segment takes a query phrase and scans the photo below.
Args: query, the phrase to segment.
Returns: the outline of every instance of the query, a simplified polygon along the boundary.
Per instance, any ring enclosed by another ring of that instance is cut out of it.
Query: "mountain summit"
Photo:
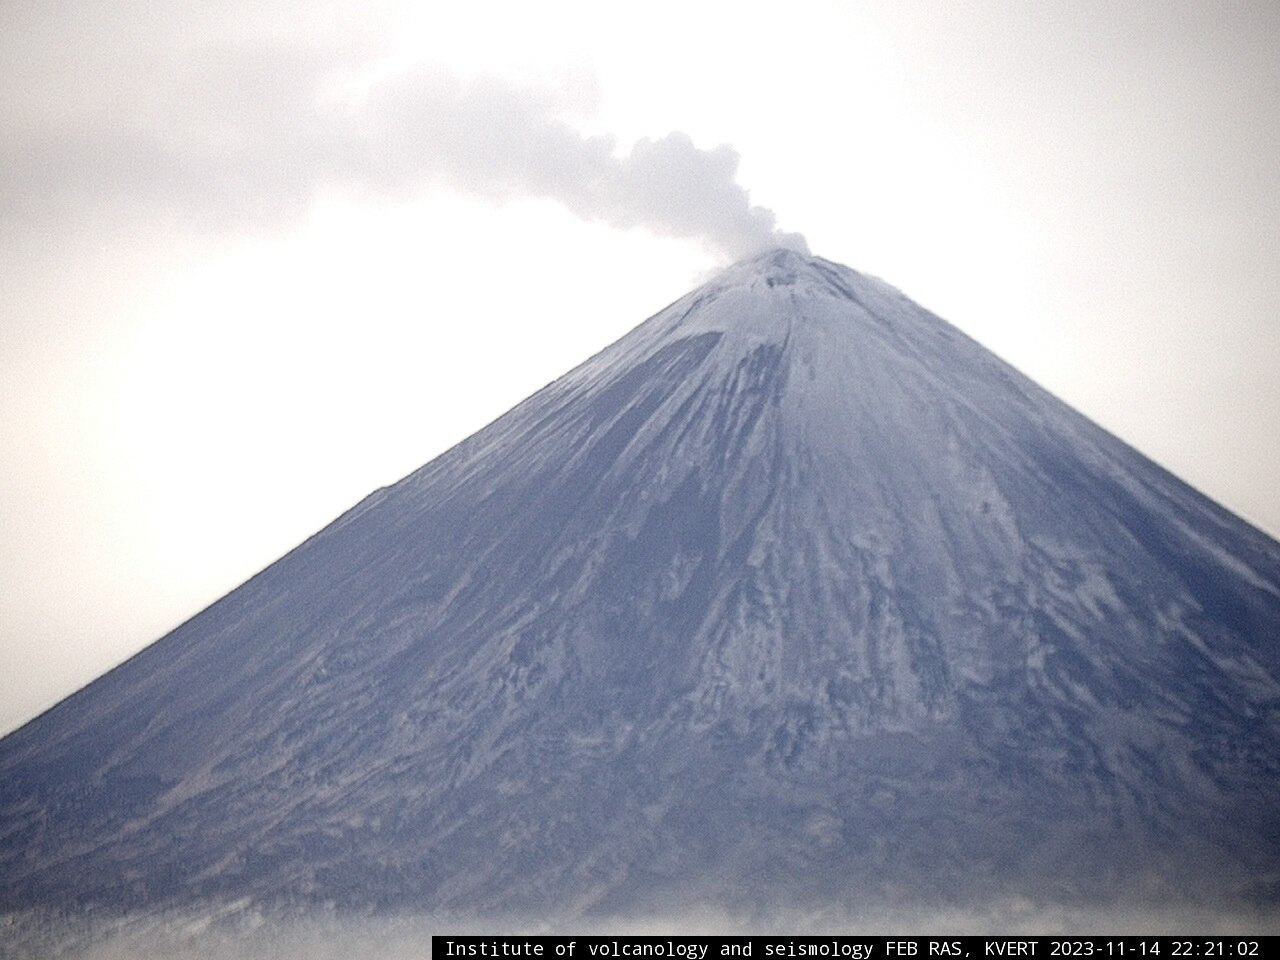
[[[963,905],[1016,896],[1037,903],[1276,903],[1280,898],[1280,546],[1126,446],[886,284],[820,258],[778,250],[732,267],[406,479],[369,497],[273,565],[141,653],[0,742],[0,910],[15,916],[131,912],[230,904],[262,910],[443,911],[536,918],[614,917],[696,904],[759,916],[776,909],[831,910],[877,901]]]

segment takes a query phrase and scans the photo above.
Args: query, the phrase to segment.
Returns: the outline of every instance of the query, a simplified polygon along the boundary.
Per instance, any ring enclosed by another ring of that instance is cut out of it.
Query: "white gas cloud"
[[[755,204],[737,178],[739,155],[729,144],[702,149],[681,131],[639,141],[623,150],[612,136],[585,134],[563,117],[558,98],[543,91],[524,90],[493,78],[462,79],[444,70],[421,67],[384,76],[357,98],[341,97],[341,78],[358,75],[359,66],[266,46],[204,49],[198,56],[162,64],[139,83],[121,83],[108,109],[95,110],[91,122],[38,126],[19,122],[3,149],[0,213],[57,220],[93,204],[119,204],[133,216],[146,211],[186,217],[206,230],[252,228],[299,214],[323,186],[398,196],[435,184],[499,202],[521,197],[549,198],[586,220],[699,241],[722,258],[737,259],[776,245],[804,249],[803,237],[778,231],[773,212]]]
[[[642,139],[622,153],[611,136],[586,136],[558,116],[555,103],[548,98],[529,95],[491,79],[465,82],[439,71],[421,70],[396,76],[373,89],[360,116],[359,132],[347,142],[370,151],[364,177],[370,184],[395,191],[426,177],[441,180],[463,191],[499,199],[527,195],[555,199],[583,219],[603,221],[621,228],[641,227],[662,235],[700,239],[713,250],[736,260],[775,245],[805,249],[802,236],[778,231],[773,211],[752,204],[747,190],[736,181],[739,156],[729,144],[702,150],[685,133],[673,132],[658,139]]]

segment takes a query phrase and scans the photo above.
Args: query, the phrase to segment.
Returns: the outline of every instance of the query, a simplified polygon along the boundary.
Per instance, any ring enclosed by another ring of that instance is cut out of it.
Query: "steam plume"
[[[67,216],[91,204],[117,204],[134,215],[172,214],[226,230],[298,215],[324,184],[402,196],[433,182],[497,201],[527,196],[553,199],[584,219],[700,241],[721,256],[735,260],[776,244],[804,249],[802,236],[778,232],[772,211],[752,204],[747,190],[736,181],[739,156],[728,144],[703,150],[681,131],[639,141],[623,151],[612,136],[585,135],[562,117],[561,104],[548,94],[518,89],[492,78],[465,82],[445,71],[425,69],[393,75],[373,85],[356,105],[321,95],[335,65],[297,51],[238,47],[205,52],[200,58],[162,63],[148,82],[124,83],[83,122],[39,130],[15,126],[16,135],[0,152],[0,214],[28,214]]]
[[[400,77],[373,92],[364,119],[363,133],[354,143],[385,146],[385,152],[374,158],[366,174],[375,183],[392,190],[425,174],[473,193],[492,197],[535,196],[555,199],[579,216],[625,228],[639,226],[660,234],[699,239],[715,250],[735,260],[774,245],[805,249],[802,236],[778,232],[773,211],[751,204],[748,192],[736,181],[739,156],[730,145],[700,150],[685,133],[673,132],[659,139],[642,139],[621,155],[612,136],[584,136],[554,114],[554,105],[490,80],[464,84],[445,74],[426,71]]]

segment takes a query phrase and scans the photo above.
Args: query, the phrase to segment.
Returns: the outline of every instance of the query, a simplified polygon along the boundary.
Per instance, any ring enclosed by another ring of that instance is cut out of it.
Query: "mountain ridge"
[[[837,905],[906,895],[928,904],[1013,895],[1077,904],[1117,897],[1274,905],[1280,890],[1280,545],[1143,457],[887,284],[818,258],[777,250],[728,269],[397,484],[377,491],[198,616],[0,743],[0,911],[160,908],[240,899],[281,908],[486,910],[546,917],[604,917],[689,902],[743,910]]]

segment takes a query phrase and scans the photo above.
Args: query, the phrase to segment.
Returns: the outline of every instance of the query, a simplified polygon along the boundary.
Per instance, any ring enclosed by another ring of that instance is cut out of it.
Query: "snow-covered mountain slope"
[[[124,912],[207,903],[365,911],[484,911],[527,916],[606,916],[691,903],[741,910],[830,907],[885,898],[937,904],[1015,895],[1062,904],[1116,899],[1275,904],[1280,898],[1280,546],[1127,447],[887,285],[821,259],[778,250],[735,266],[395,486],[380,490],[272,566],[128,662],[0,742],[0,911]]]

